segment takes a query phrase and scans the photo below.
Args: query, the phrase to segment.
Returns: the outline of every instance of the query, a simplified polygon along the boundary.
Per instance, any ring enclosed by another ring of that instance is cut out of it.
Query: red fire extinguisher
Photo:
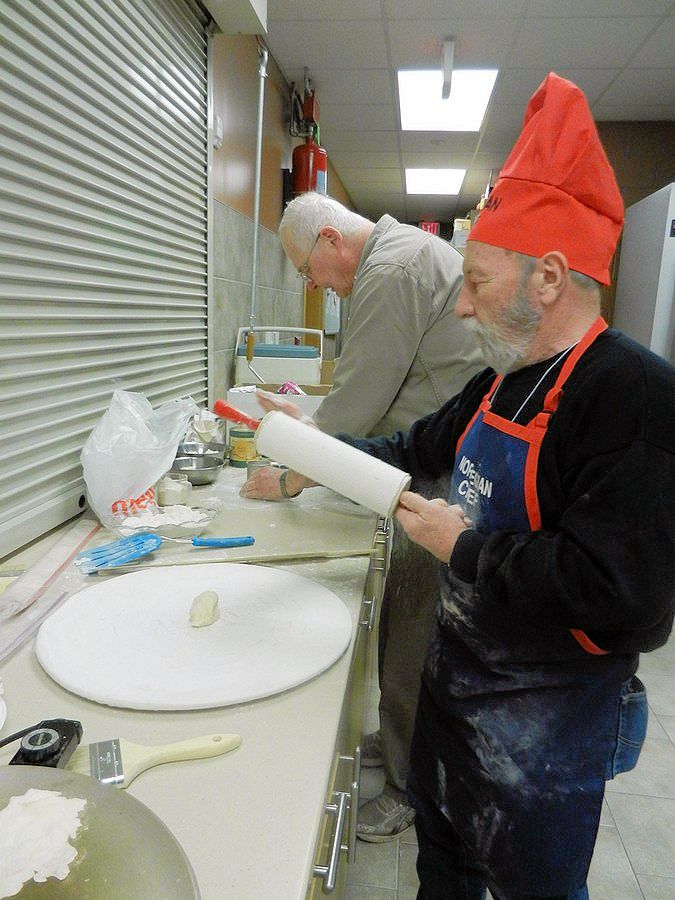
[[[307,191],[315,191],[325,195],[327,191],[327,151],[315,142],[312,136],[306,138],[305,143],[297,146],[294,150],[292,159],[293,173],[293,190],[294,196]]]

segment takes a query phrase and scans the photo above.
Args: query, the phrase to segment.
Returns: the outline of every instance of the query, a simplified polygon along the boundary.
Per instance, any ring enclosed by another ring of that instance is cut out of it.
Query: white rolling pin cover
[[[396,509],[401,493],[409,487],[412,477],[400,470],[279,411],[271,411],[264,416],[256,432],[255,442],[258,452],[374,511],[383,516],[391,516]]]

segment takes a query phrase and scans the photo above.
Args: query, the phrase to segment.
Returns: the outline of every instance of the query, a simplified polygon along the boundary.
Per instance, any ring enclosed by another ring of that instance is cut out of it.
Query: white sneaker
[[[383,792],[360,807],[358,814],[357,835],[360,839],[369,842],[388,842],[396,839],[413,824],[415,817],[415,811],[407,802],[404,794],[386,785]]]

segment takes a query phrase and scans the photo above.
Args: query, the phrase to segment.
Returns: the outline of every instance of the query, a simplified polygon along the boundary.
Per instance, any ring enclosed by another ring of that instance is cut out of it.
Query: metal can
[[[255,432],[249,429],[237,428],[232,428],[229,433],[230,449],[230,466],[245,468],[248,462],[259,458],[255,445]]]
[[[247,478],[250,478],[257,469],[265,467],[272,465],[272,461],[264,457],[260,457],[260,458],[252,460],[247,461]]]

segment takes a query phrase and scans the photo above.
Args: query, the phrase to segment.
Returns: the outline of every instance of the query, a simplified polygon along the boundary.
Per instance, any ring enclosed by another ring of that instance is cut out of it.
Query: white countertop
[[[369,560],[366,556],[284,564],[281,568],[314,580],[330,589],[345,602],[354,622],[352,641],[346,653],[326,672],[290,691],[254,702],[217,709],[182,712],[148,712],[105,707],[66,692],[43,672],[33,653],[33,638],[0,664],[0,676],[4,683],[7,719],[0,733],[4,736],[46,718],[63,717],[81,720],[84,730],[83,744],[120,737],[142,744],[162,744],[212,732],[232,732],[242,735],[242,746],[220,758],[167,764],[144,772],[126,789],[162,819],[181,843],[194,868],[203,900],[292,900],[304,897],[311,875],[343,697],[345,692]],[[0,762],[7,762],[17,748],[15,744],[0,752]]]

